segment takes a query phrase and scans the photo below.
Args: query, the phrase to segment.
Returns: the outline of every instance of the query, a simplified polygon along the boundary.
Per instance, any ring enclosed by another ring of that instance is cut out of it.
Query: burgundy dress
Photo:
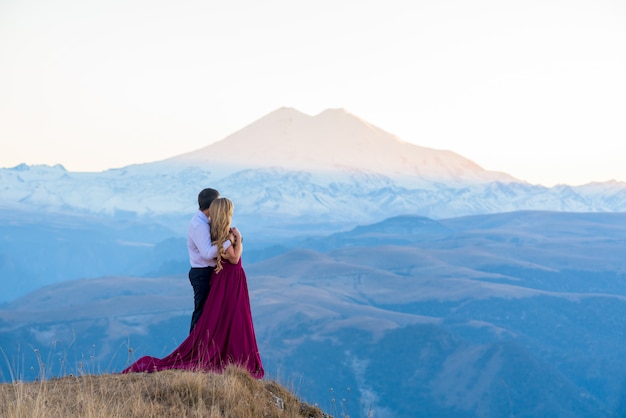
[[[237,364],[247,369],[254,378],[263,378],[264,372],[257,344],[252,320],[246,276],[240,260],[236,265],[224,260],[222,264],[223,269],[218,273],[213,273],[211,287],[200,318],[189,336],[169,355],[161,359],[149,356],[142,357],[121,373],[140,372],[151,372],[168,369],[178,369],[220,372],[229,364]]]

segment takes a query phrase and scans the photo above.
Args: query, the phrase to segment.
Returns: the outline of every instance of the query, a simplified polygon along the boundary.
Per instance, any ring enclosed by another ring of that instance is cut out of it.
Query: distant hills
[[[283,107],[206,148],[160,161],[93,173],[67,172],[62,166],[19,166],[0,170],[0,379],[18,375],[27,380],[70,373],[104,373],[118,370],[141,354],[165,355],[184,338],[192,308],[185,240],[187,222],[197,208],[197,194],[203,187],[215,187],[235,202],[235,222],[245,236],[244,264],[249,278],[254,321],[266,371],[311,402],[333,411],[331,399],[340,400],[351,416],[404,417],[425,416],[484,417],[519,416],[613,417],[626,415],[626,375],[623,333],[626,326],[626,183],[614,182],[546,188],[484,169],[458,154],[411,145],[339,108],[311,116]]]
[[[623,331],[626,327],[626,214],[584,214],[529,211],[434,220],[417,216],[398,217],[322,237],[290,241],[273,256],[251,263],[243,256],[251,293],[253,316],[262,357],[270,377],[294,386],[303,399],[330,411],[332,397],[343,398],[353,417],[371,408],[375,416],[400,417],[425,416],[499,417],[504,416],[555,416],[612,417],[626,411],[623,395],[626,377]],[[65,282],[47,286],[4,305],[0,310],[0,344],[13,371],[31,379],[39,373],[36,350],[45,358],[46,370],[51,377],[63,370],[71,372],[77,363],[90,372],[110,372],[122,369],[130,359],[144,354],[165,355],[183,339],[191,311],[191,289],[182,267],[177,274],[141,278],[117,276]]]

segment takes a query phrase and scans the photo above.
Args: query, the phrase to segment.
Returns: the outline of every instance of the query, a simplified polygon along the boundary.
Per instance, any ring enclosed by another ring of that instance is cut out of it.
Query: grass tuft
[[[175,417],[252,418],[268,417],[287,418],[329,418],[319,408],[303,403],[294,395],[275,381],[253,379],[246,370],[230,365],[222,374],[173,370],[151,373],[87,375],[78,377],[69,376],[61,378],[28,383],[20,382],[0,384],[0,403],[3,407],[2,417],[13,418],[40,418],[54,416],[96,418],[103,417]]]

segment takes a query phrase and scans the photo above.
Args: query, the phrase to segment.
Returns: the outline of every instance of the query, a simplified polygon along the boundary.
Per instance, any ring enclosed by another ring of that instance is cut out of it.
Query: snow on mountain
[[[44,207],[49,211],[77,212],[113,215],[125,214],[150,217],[169,223],[178,222],[182,225],[195,209],[198,190],[213,186],[237,204],[236,214],[240,221],[264,226],[322,223],[342,224],[348,227],[361,223],[376,222],[394,215],[415,214],[438,219],[465,215],[523,210],[550,210],[588,212],[613,212],[626,210],[626,184],[618,182],[597,183],[576,187],[562,185],[550,188],[529,184],[502,173],[488,171],[454,152],[430,149],[407,143],[341,109],[331,109],[311,117],[294,109],[281,108],[254,122],[224,139],[199,150],[156,162],[136,165],[94,173],[67,172],[62,166],[20,166],[0,170],[0,208],[15,211]]]
[[[77,358],[89,358],[96,349],[99,358],[119,362],[118,371],[130,353],[130,333],[135,354],[165,355],[183,336],[189,313],[179,310],[189,299],[184,240],[184,232],[200,189],[213,186],[235,201],[235,216],[246,235],[248,262],[254,245],[262,252],[279,240],[279,244],[247,267],[261,348],[267,357],[268,370],[314,376],[318,383],[304,388],[312,399],[325,399],[329,387],[358,387],[381,408],[396,408],[397,416],[409,416],[416,404],[434,416],[469,416],[480,399],[492,399],[488,416],[512,415],[512,400],[518,415],[562,416],[574,410],[593,417],[621,402],[625,371],[620,362],[624,349],[616,329],[624,325],[626,292],[624,285],[624,213],[544,213],[537,210],[572,212],[626,212],[626,183],[613,182],[546,188],[484,170],[457,154],[410,145],[344,111],[331,109],[311,118],[293,109],[280,109],[219,142],[202,149],[163,161],[94,173],[69,173],[61,166],[20,166],[0,170],[0,293],[6,301],[38,287],[80,277],[89,279],[46,289],[0,308],[0,346],[13,350],[8,359],[19,359],[19,340],[45,345],[54,333],[55,356],[79,335]],[[159,279],[126,277],[162,271],[178,276]],[[464,215],[500,212],[496,215],[447,219]],[[473,381],[489,382],[477,394]],[[502,392],[503,384],[520,392]],[[549,399],[557,386],[560,398]],[[298,248],[300,237],[309,239]]]
[[[375,173],[383,173],[387,176],[403,179],[407,182],[415,184],[416,180],[469,182],[474,181],[516,181],[508,174],[486,171],[473,162],[451,151],[438,150],[411,144],[351,114],[343,109],[328,109],[313,117],[291,108],[280,108],[218,142],[193,152],[174,157],[169,161],[220,167],[224,166],[242,168],[281,167],[293,170]]]

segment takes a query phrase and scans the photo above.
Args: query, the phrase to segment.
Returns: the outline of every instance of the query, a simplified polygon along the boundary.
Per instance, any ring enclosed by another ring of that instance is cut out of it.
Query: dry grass
[[[0,416],[9,418],[68,417],[83,417],[87,418],[104,417],[204,417],[217,418],[306,417],[319,418],[328,417],[320,409],[303,403],[289,391],[274,381],[254,379],[244,370],[231,366],[223,374],[201,373],[174,370],[155,373],[145,373],[122,375],[89,375],[78,377],[66,377],[39,382],[25,383],[20,382],[0,384]]]

